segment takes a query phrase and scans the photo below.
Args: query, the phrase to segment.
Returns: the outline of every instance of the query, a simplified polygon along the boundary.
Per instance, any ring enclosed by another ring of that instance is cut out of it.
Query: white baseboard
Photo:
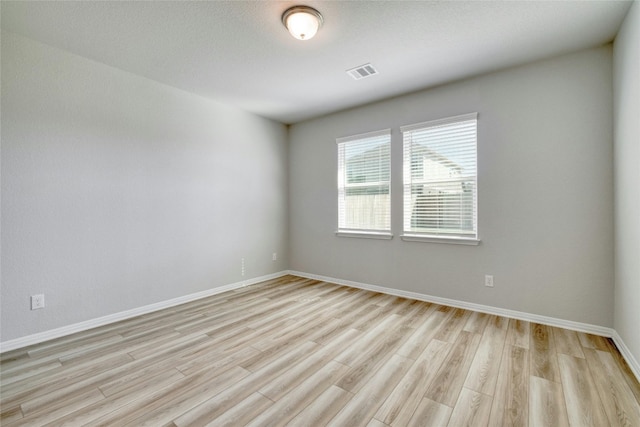
[[[287,275],[289,271],[283,271],[276,273],[262,276],[230,284],[156,303],[117,313],[38,333],[0,343],[0,353],[24,347],[101,326],[171,307],[239,288],[268,280],[270,280]]]
[[[614,329],[614,333],[612,338],[614,342],[618,348],[623,357],[638,380],[640,382],[640,363],[635,358],[618,333]]]
[[[490,314],[553,326],[608,337],[613,337],[615,331],[611,328],[544,316],[523,312],[462,301],[395,289],[335,278],[296,271],[288,271],[289,274],[312,279],[334,283],[356,288],[423,301]]]
[[[568,329],[612,338],[636,377],[640,380],[640,365],[622,339],[614,329],[545,316],[472,303],[413,292],[405,291],[336,278],[297,271],[287,270],[247,280],[168,300],[66,326],[0,343],[0,353],[20,348],[127,319],[221,293],[261,282],[278,278],[288,274],[386,294],[476,311]]]

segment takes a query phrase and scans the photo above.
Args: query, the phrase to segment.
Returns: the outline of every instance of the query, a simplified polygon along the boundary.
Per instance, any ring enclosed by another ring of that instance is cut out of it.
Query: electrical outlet
[[[45,305],[44,294],[39,294],[35,295],[31,295],[31,310],[41,309],[45,307]]]
[[[494,287],[494,279],[493,275],[485,275],[485,286],[490,287]]]
[[[241,275],[244,276],[245,274],[245,259],[243,258],[241,258]]]
[[[276,261],[277,259],[277,252],[273,252],[272,257],[272,261]]]

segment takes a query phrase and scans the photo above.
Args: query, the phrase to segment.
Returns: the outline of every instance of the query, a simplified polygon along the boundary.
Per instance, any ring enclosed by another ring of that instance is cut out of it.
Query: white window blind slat
[[[390,129],[386,130],[337,139],[338,151],[338,231],[349,232],[390,232]]]
[[[404,234],[431,237],[460,237],[477,239],[477,112],[466,115],[401,127],[403,138],[404,214]]]

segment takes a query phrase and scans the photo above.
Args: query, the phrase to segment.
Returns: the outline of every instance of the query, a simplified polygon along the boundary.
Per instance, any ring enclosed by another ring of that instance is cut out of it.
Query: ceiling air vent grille
[[[369,63],[362,65],[346,71],[348,75],[349,75],[355,80],[359,80],[363,78],[378,74],[378,71]]]

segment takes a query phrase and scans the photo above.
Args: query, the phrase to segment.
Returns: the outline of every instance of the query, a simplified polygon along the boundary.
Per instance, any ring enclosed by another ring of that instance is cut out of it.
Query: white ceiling
[[[604,44],[613,40],[630,5],[627,1],[304,1],[203,1],[152,2],[142,1],[100,2],[16,2],[3,0],[1,4],[2,28],[103,63],[285,123],[293,123],[324,114],[530,61]],[[304,4],[317,8],[323,15],[326,22],[314,39],[304,42],[292,38],[280,22],[282,11],[295,4]],[[370,62],[378,69],[379,75],[355,81],[344,70]]]

